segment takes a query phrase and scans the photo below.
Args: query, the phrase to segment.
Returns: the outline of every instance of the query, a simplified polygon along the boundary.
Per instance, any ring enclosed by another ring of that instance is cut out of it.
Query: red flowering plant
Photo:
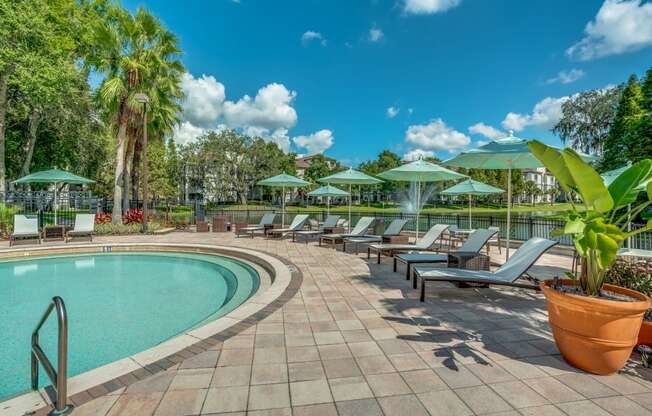
[[[97,213],[95,216],[95,224],[104,224],[111,223],[112,219],[112,215],[108,213]]]
[[[123,223],[126,224],[142,223],[143,221],[143,213],[142,209],[129,209],[123,216]]]

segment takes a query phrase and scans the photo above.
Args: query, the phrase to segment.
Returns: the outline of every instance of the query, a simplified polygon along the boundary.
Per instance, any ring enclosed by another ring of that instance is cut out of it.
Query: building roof
[[[317,154],[308,156],[301,157],[297,157],[295,161],[295,166],[298,168],[308,168],[311,164],[312,159],[313,159],[320,154]],[[321,155],[323,156],[325,160],[332,162],[337,162],[336,160],[327,156]]]

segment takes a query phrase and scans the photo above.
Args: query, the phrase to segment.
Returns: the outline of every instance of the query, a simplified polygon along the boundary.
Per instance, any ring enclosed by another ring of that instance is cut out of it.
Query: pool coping
[[[145,251],[163,251],[227,256],[242,260],[253,265],[261,275],[261,282],[266,274],[271,281],[269,285],[261,285],[255,294],[229,313],[203,325],[185,332],[146,350],[72,377],[68,381],[69,400],[77,406],[95,398],[109,393],[167,369],[194,355],[201,353],[248,328],[284,305],[298,290],[303,279],[301,272],[296,266],[286,260],[263,251],[220,245],[177,243],[134,243],[98,243],[14,248],[0,250],[0,259],[38,256],[45,254],[81,254],[114,252]],[[52,388],[46,388],[16,396],[0,403],[0,416],[32,412],[51,406]]]

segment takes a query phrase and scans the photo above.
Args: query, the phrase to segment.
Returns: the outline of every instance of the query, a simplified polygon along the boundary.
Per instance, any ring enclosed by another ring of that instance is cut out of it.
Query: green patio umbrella
[[[509,136],[504,138],[495,140],[477,148],[461,153],[453,158],[443,162],[447,166],[480,169],[495,169],[508,171],[507,188],[507,226],[506,243],[508,248],[506,251],[506,259],[509,259],[510,232],[511,222],[511,201],[512,197],[511,184],[511,173],[513,169],[523,169],[544,167],[542,163],[530,152],[528,145],[529,140],[524,139],[513,136],[513,132],[509,131]],[[582,155],[585,160],[592,160],[592,156]]]
[[[467,176],[426,161],[419,158],[418,160],[408,163],[381,173],[378,176],[384,179],[398,181],[416,182],[416,237],[418,240],[419,234],[419,218],[421,206],[421,182],[433,182],[449,180],[454,180],[467,177]]]
[[[382,181],[378,179],[353,169],[349,167],[349,169],[317,180],[320,182],[330,184],[349,184],[349,199],[348,222],[348,229],[351,230],[351,207],[352,203],[351,190],[352,185],[370,185],[382,183]]]
[[[78,184],[90,184],[95,183],[95,181],[58,169],[51,169],[49,170],[41,171],[30,174],[18,179],[13,182],[15,184],[42,183],[54,183],[54,210],[55,216],[54,221],[57,225],[57,183]]]
[[[330,198],[334,196],[336,197],[341,196],[350,196],[349,192],[347,192],[336,187],[330,185],[326,185],[319,188],[308,193],[309,196],[327,197],[327,213],[330,214]]]
[[[267,178],[257,182],[258,185],[274,187],[282,187],[282,227],[284,227],[285,213],[285,187],[302,187],[306,186],[310,184],[310,182],[301,179],[285,173],[268,178]]]
[[[472,196],[476,195],[486,195],[505,192],[504,190],[472,179],[467,180],[459,183],[441,192],[441,194],[448,195],[468,195],[469,199],[469,229],[472,229]]]

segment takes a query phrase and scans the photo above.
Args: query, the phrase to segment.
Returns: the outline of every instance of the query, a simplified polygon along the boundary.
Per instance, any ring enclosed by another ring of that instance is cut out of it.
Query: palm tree
[[[132,162],[133,152],[127,160],[126,156],[130,138],[135,144],[142,124],[142,105],[135,100],[135,94],[145,91],[153,100],[151,107],[153,134],[163,135],[166,131],[156,131],[157,128],[170,129],[176,120],[176,115],[170,117],[170,112],[178,112],[178,104],[171,104],[180,98],[180,79],[184,69],[178,58],[180,52],[176,37],[164,28],[158,19],[141,7],[134,15],[121,7],[112,6],[108,9],[106,19],[99,23],[94,31],[96,48],[90,53],[89,64],[105,77],[98,91],[98,100],[106,110],[116,129],[114,190],[113,203],[113,223],[120,223],[122,215],[122,203],[125,181],[126,166]],[[165,122],[155,121],[163,118]]]

